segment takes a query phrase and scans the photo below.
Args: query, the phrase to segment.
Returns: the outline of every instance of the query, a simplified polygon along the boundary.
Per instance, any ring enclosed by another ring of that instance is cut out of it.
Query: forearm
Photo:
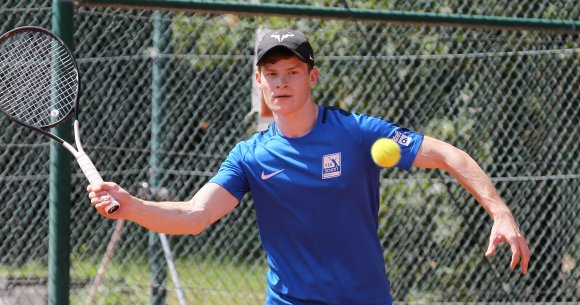
[[[142,226],[153,231],[168,234],[184,235],[187,234],[199,234],[208,226],[208,215],[200,208],[195,206],[194,201],[180,202],[158,202],[146,201],[135,198],[133,203],[128,208],[127,219],[137,223]]]
[[[451,148],[455,151],[447,155],[444,160],[442,169],[448,172],[469,192],[470,192],[483,208],[494,218],[500,215],[511,214],[509,209],[499,195],[491,180],[487,175],[471,157],[466,153],[456,148]]]
[[[426,136],[417,156],[414,165],[423,168],[435,168],[443,170],[451,174],[467,191],[471,193],[478,202],[494,219],[499,215],[511,215],[510,211],[499,195],[491,180],[473,159],[465,152],[445,142]]]
[[[197,192],[191,200],[183,202],[155,202],[142,200],[133,196],[113,182],[104,182],[99,185],[89,185],[87,189],[92,203],[101,215],[114,219],[127,219],[153,231],[169,234],[199,234],[208,226],[224,216],[238,204],[238,199],[232,195],[224,188],[217,184],[207,183]],[[121,205],[121,209],[114,214],[108,214],[103,210],[110,202],[110,197],[117,199]]]

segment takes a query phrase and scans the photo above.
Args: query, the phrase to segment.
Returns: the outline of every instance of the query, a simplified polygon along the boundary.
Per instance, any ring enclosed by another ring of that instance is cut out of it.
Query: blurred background
[[[489,304],[576,303],[580,298],[580,163],[580,29],[580,4],[577,0],[371,1],[168,1],[164,9],[144,1],[96,1],[3,0],[0,6],[0,32],[29,24],[68,33],[82,75],[81,118],[84,147],[105,179],[114,181],[143,198],[162,200],[187,200],[215,174],[232,146],[256,132],[262,118],[259,104],[252,103],[255,44],[258,33],[269,28],[292,27],[305,32],[314,48],[321,77],[313,96],[317,103],[370,114],[451,143],[471,154],[490,177],[514,215],[533,252],[528,276],[509,270],[510,250],[503,245],[492,259],[484,257],[492,220],[464,189],[447,173],[431,170],[383,170],[379,229],[393,298],[400,304],[466,303]],[[51,170],[51,145],[43,138],[1,117],[0,127],[0,304],[85,304],[116,223],[95,214],[85,191],[87,182],[77,165],[70,163],[71,175],[60,183],[66,202],[49,192],[50,184],[59,184]],[[258,235],[251,194],[247,194],[239,207],[198,236],[167,236],[186,304],[263,304],[266,293],[266,260]],[[130,222],[123,229],[93,304],[181,304],[175,279],[170,274],[158,236]],[[66,210],[64,217],[51,225],[49,207]],[[389,19],[387,12],[408,12],[408,20]],[[52,225],[63,228],[66,234],[48,234]],[[482,15],[494,22],[473,24]]]

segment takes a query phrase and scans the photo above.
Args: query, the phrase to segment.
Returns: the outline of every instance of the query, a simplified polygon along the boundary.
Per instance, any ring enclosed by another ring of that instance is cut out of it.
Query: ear
[[[255,78],[257,87],[261,89],[262,88],[261,75],[260,71],[260,67],[258,67],[255,73]]]
[[[314,88],[317,85],[319,76],[319,71],[317,67],[312,67],[314,68],[310,71],[309,78],[309,82],[310,88]]]

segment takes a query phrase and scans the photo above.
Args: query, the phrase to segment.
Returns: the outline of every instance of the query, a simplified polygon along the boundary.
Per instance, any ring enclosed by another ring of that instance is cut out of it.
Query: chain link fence
[[[143,198],[187,200],[210,178],[234,144],[255,132],[257,115],[251,111],[254,43],[258,28],[295,27],[305,32],[313,45],[322,76],[313,96],[318,103],[375,115],[449,142],[470,153],[487,172],[519,222],[533,252],[528,276],[509,270],[510,250],[503,246],[493,258],[484,258],[492,220],[454,179],[443,172],[428,170],[383,170],[379,229],[394,299],[401,303],[470,302],[574,302],[580,300],[580,199],[580,96],[580,35],[572,34],[399,25],[345,21],[174,12],[156,13],[150,11],[78,7],[75,13],[75,50],[82,76],[81,118],[84,146],[105,179],[115,181]],[[0,118],[0,304],[46,304],[47,284],[49,146],[44,138]],[[169,236],[171,250],[187,304],[262,304],[266,293],[266,260],[259,241],[250,193],[236,209],[198,236]],[[160,289],[167,304],[178,304],[175,281],[168,274],[153,282],[149,264],[157,236],[133,224],[126,224],[93,304],[149,304],[152,288]],[[84,304],[116,223],[96,215],[85,195],[86,180],[76,166],[73,179],[71,304]],[[316,1],[311,5],[344,6],[417,11],[579,20],[580,8],[575,1],[511,1]],[[0,4],[0,28],[3,32],[23,24],[51,28],[51,1],[7,1]],[[158,31],[162,47],[155,46]]]

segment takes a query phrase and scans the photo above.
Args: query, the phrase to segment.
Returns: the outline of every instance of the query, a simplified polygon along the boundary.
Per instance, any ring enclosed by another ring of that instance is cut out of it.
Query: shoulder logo
[[[339,177],[341,174],[341,153],[339,152],[337,153],[330,154],[322,156],[322,179],[326,179],[330,178]]]
[[[395,132],[392,138],[393,140],[401,145],[405,146],[409,146],[412,141],[412,138],[406,135],[399,131],[395,131]]]
[[[273,33],[270,37],[277,39],[280,43],[281,42],[286,38],[290,37],[294,37],[294,34],[293,34],[289,32],[281,35],[276,32],[277,33]]]
[[[282,172],[283,171],[285,170],[283,169],[276,171],[272,173],[267,174],[266,175],[264,171],[262,171],[261,175],[261,179],[264,180],[266,180]]]

